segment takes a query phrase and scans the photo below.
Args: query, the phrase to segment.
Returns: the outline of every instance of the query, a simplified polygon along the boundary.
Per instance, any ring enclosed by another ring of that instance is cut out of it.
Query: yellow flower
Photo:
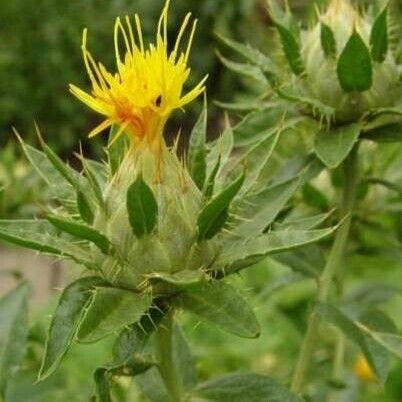
[[[114,36],[117,71],[114,75],[105,69],[103,64],[96,62],[87,48],[87,30],[84,29],[82,47],[84,61],[92,86],[92,90],[89,94],[74,85],[70,85],[70,91],[80,100],[91,108],[105,117],[104,121],[96,127],[89,133],[89,137],[93,137],[114,124],[120,126],[115,139],[124,132],[128,133],[134,144],[147,141],[151,144],[161,139],[163,128],[169,116],[174,109],[180,108],[194,99],[203,92],[206,77],[190,91],[183,95],[183,87],[190,73],[190,69],[187,64],[197,21],[193,21],[188,40],[184,50],[181,49],[182,39],[191,19],[191,12],[185,16],[172,50],[168,52],[167,24],[169,0],[167,0],[159,20],[156,36],[156,44],[144,45],[140,17],[135,13],[135,31],[128,16],[123,24],[120,18],[115,19]]]
[[[374,381],[375,377],[374,373],[373,372],[366,359],[361,355],[359,355],[356,359],[354,369],[355,373],[359,379],[363,381],[368,382]]]

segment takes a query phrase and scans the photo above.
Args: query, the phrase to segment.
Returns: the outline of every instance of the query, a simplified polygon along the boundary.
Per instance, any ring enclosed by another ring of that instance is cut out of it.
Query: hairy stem
[[[171,402],[181,402],[181,393],[180,382],[176,368],[174,364],[172,341],[174,320],[173,317],[173,309],[165,317],[158,327],[156,333],[156,340],[159,362],[159,368],[161,376],[168,392]]]
[[[341,209],[341,216],[342,222],[336,234],[335,239],[326,264],[322,273],[317,282],[317,301],[321,303],[328,302],[331,286],[337,270],[341,264],[350,231],[351,221],[356,194],[356,189],[358,182],[358,160],[357,158],[358,146],[357,143],[343,164],[345,181],[344,182]],[[291,390],[296,393],[301,392],[317,339],[321,322],[321,317],[314,308],[309,318],[307,330],[302,345],[294,373],[291,386]]]

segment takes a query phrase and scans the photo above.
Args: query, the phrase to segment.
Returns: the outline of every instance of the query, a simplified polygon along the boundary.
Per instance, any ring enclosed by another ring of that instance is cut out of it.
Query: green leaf
[[[155,307],[151,307],[146,315],[145,313],[141,318],[140,321],[129,326],[121,331],[114,344],[113,349],[113,361],[112,366],[120,366],[126,364],[134,356],[142,352],[147,344],[149,338],[155,330],[157,325],[161,322],[165,314],[160,308]]]
[[[402,337],[399,335],[391,333],[373,332],[371,332],[371,336],[380,344],[391,353],[401,359],[402,359]]]
[[[274,226],[282,230],[284,229],[297,230],[307,230],[314,229],[326,220],[327,220],[329,216],[333,213],[333,209],[331,211],[310,216],[300,217],[290,217],[286,219],[280,223],[276,223]]]
[[[386,125],[374,128],[363,132],[363,138],[376,142],[381,143],[387,143],[402,142],[402,123],[392,123]]]
[[[111,177],[115,174],[119,167],[123,159],[127,149],[128,145],[128,141],[127,136],[121,133],[119,137],[115,138],[119,131],[120,127],[115,125],[110,128],[107,151]]]
[[[207,402],[298,402],[302,402],[302,399],[290,392],[274,380],[268,377],[252,373],[242,373],[233,373],[211,380],[199,385],[194,392],[196,396],[200,397]]]
[[[198,241],[207,240],[215,236],[223,227],[228,217],[228,212],[229,206],[233,199],[239,191],[244,181],[244,173],[239,178],[210,200],[201,211],[198,217],[197,223],[198,229]]]
[[[295,75],[300,76],[305,72],[300,53],[300,47],[298,42],[293,33],[287,28],[283,25],[279,23],[274,21],[276,27],[279,34],[283,49],[288,62],[291,69]]]
[[[218,156],[217,160],[205,183],[204,190],[203,188],[203,193],[206,199],[207,199],[211,198],[214,193],[215,183],[217,176],[221,166],[221,158],[222,157]]]
[[[354,321],[340,310],[334,306],[321,303],[317,305],[317,312],[328,322],[336,326],[347,336],[359,346],[370,366],[380,381],[384,384],[389,370],[387,349],[373,336],[377,331],[372,331],[365,325],[356,321]]]
[[[328,167],[332,169],[337,167],[349,154],[359,137],[361,130],[361,125],[356,123],[346,125],[333,128],[320,130],[315,136],[314,147],[315,152],[319,159]]]
[[[180,378],[181,384],[180,388],[186,390],[190,390],[194,388],[197,383],[197,376],[192,354],[189,346],[185,336],[182,331],[179,325],[177,323],[173,326],[172,343],[172,351],[174,367],[176,367]]]
[[[242,217],[246,221],[239,224],[232,232],[234,236],[241,236],[246,238],[251,236],[255,236],[260,234],[271,224],[290,198],[298,188],[299,184],[299,178],[296,178],[281,184],[269,187],[255,194],[246,197],[242,203],[236,209],[236,214]],[[253,207],[249,208],[251,204]]]
[[[301,230],[292,230],[274,231],[263,234],[247,241],[242,239],[237,242],[230,242],[218,258],[216,262],[216,266],[221,267],[222,273],[226,275],[232,274],[246,267],[253,265],[268,255],[290,250],[316,242],[333,233],[335,228],[322,229],[305,231]]]
[[[281,132],[278,130],[259,142],[254,146],[239,160],[238,164],[244,164],[246,167],[246,174],[244,184],[242,189],[242,193],[246,193],[248,190],[252,189],[257,182],[263,169],[269,162],[276,146]]]
[[[388,6],[386,6],[379,14],[376,18],[374,23],[372,29],[370,36],[371,54],[374,61],[381,63],[385,60],[388,49],[388,29],[387,22]]]
[[[82,317],[85,308],[92,295],[93,287],[102,285],[103,281],[97,277],[84,277],[74,282],[65,288],[61,296],[57,307],[52,319],[46,344],[45,354],[39,374],[39,380],[43,380],[53,373],[57,368],[71,344]]]
[[[78,341],[85,343],[95,342],[111,334],[119,331],[125,327],[138,321],[151,305],[151,298],[149,294],[145,293],[135,293],[131,291],[121,289],[104,287],[97,287],[93,292],[92,296],[81,319],[77,334]]]
[[[0,299],[0,391],[0,399],[5,401],[5,395],[9,379],[13,376],[18,369],[25,352],[26,346],[26,340],[28,332],[28,284],[24,282],[8,293]]]
[[[91,227],[80,223],[72,219],[64,218],[54,215],[49,215],[47,218],[54,226],[60,230],[70,234],[80,239],[89,241],[95,244],[103,253],[107,254],[109,250],[110,246],[109,239],[108,241],[107,237]]]
[[[320,210],[327,210],[329,207],[328,200],[326,196],[319,190],[316,187],[309,183],[305,183],[302,189],[302,191],[303,199],[307,205]]]
[[[127,208],[130,225],[135,236],[139,238],[152,232],[157,222],[157,218],[158,208],[156,200],[152,191],[148,185],[144,181],[142,177],[138,177],[134,183],[129,188],[127,192]]]
[[[94,219],[94,214],[92,211],[91,207],[86,198],[82,192],[78,191],[76,195],[77,208],[81,218],[88,224],[92,224]]]
[[[200,190],[203,188],[206,176],[206,151],[207,153],[206,144],[207,118],[207,108],[205,104],[204,107],[191,133],[188,151],[187,161],[189,173]]]
[[[209,283],[202,284],[196,289],[180,294],[174,301],[178,306],[197,315],[200,319],[213,324],[228,332],[244,338],[255,338],[259,336],[260,332],[260,327],[252,309],[242,297],[230,286],[221,281],[213,281]]]
[[[366,45],[360,35],[355,30],[348,41],[339,58],[337,66],[337,72],[339,83],[345,92],[352,92],[354,91],[363,92],[371,88],[373,75],[371,58],[370,53]]]
[[[326,57],[334,57],[336,56],[337,48],[336,42],[334,34],[332,30],[328,25],[323,22],[321,22],[320,38],[321,42],[321,46],[324,53]]]
[[[94,376],[96,392],[96,402],[112,402],[112,400],[110,390],[108,374],[108,370],[104,368],[100,368],[96,370],[95,369]]]

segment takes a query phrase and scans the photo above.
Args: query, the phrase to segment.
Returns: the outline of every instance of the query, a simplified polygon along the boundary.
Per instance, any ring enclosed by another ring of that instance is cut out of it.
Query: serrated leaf
[[[284,387],[271,378],[257,374],[244,372],[227,374],[218,378],[210,380],[198,386],[194,391],[195,395],[201,397],[203,401],[208,402],[298,402],[302,402],[301,398],[291,393]]]
[[[354,321],[340,310],[334,306],[321,303],[317,305],[317,311],[325,320],[339,328],[342,332],[359,346],[370,366],[380,381],[384,383],[388,374],[389,367],[388,360],[388,353],[386,348],[377,341],[373,335],[376,331],[372,331],[365,325],[356,321]]]
[[[255,338],[259,336],[260,332],[260,326],[251,308],[243,298],[230,286],[221,281],[212,281],[214,282],[202,284],[196,289],[181,294],[174,299],[174,303],[185,310],[193,313],[202,320],[211,323],[228,332],[241,337],[248,338]]]
[[[241,240],[237,242],[231,242],[224,250],[218,258],[216,265],[222,267],[222,274],[227,275],[234,273],[246,267],[253,265],[268,255],[290,250],[319,241],[332,233],[336,228],[328,228],[326,229],[321,229],[305,231],[301,230],[293,230],[273,231],[256,237],[247,241]]]
[[[57,368],[72,342],[80,322],[84,309],[91,297],[93,288],[105,284],[99,277],[84,277],[74,282],[65,288],[60,298],[59,303],[54,314],[50,325],[48,337],[46,343],[45,353],[39,375],[39,380],[43,380],[53,373]]]
[[[110,243],[107,237],[91,227],[71,219],[65,218],[60,217],[55,215],[49,215],[47,218],[52,225],[56,227],[56,228],[82,240],[86,240],[95,244],[103,253],[107,254],[110,247]]]
[[[238,164],[244,164],[246,167],[246,174],[244,184],[241,192],[244,193],[253,188],[253,187],[257,182],[264,167],[268,164],[270,159],[277,144],[280,134],[280,129],[259,142],[254,146],[239,160]]]
[[[232,232],[234,236],[240,236],[245,237],[256,236],[262,233],[273,221],[297,189],[299,184],[299,179],[297,178],[275,186],[269,187],[255,194],[253,194],[245,198],[244,205],[239,205],[236,209],[236,214],[241,216],[246,221],[239,224]]]
[[[228,215],[228,209],[232,201],[239,191],[244,181],[244,173],[239,178],[210,200],[201,211],[197,219],[198,233],[198,241],[207,240],[215,236],[223,227],[226,222]]]
[[[332,30],[328,25],[323,22],[321,22],[320,34],[321,46],[324,53],[326,57],[334,57],[336,56],[337,48],[336,42],[334,34]]]
[[[217,35],[220,40],[226,45],[230,48],[234,50],[245,58],[250,62],[257,65],[265,72],[275,72],[275,67],[271,60],[265,55],[261,52],[253,47],[249,44],[244,44],[233,40],[228,38],[221,35]]]
[[[130,224],[133,232],[136,237],[140,238],[143,236],[152,232],[157,222],[157,218],[158,208],[156,200],[151,189],[144,181],[142,177],[138,177],[134,183],[128,188],[127,195],[127,208]]]
[[[199,270],[194,271],[184,270],[173,274],[161,272],[159,273],[152,273],[146,277],[153,286],[157,286],[158,284],[162,284],[175,290],[188,290],[192,288],[196,288],[201,282],[205,281],[207,277],[205,273]]]
[[[202,190],[206,176],[206,159],[207,155],[206,142],[207,118],[207,108],[205,104],[204,107],[198,118],[198,119],[193,128],[190,136],[190,140],[188,149],[187,162],[189,173],[199,189]]]
[[[145,293],[135,293],[131,291],[121,289],[105,287],[96,287],[87,306],[84,314],[81,318],[77,334],[78,341],[85,343],[95,342],[111,334],[119,331],[123,328],[140,320],[143,314],[149,309],[151,302],[151,298],[149,294]]]
[[[290,67],[294,74],[298,76],[302,75],[305,71],[302,61],[300,51],[300,47],[298,42],[291,30],[290,30],[280,23],[276,22],[275,21],[275,25],[279,34],[283,49],[288,62]]]
[[[4,240],[17,245],[44,253],[53,255],[69,257],[79,262],[84,263],[89,262],[89,256],[84,248],[76,245],[62,238],[58,237],[57,231],[50,223],[45,220],[0,220],[0,239]]]
[[[239,63],[228,59],[222,55],[218,51],[217,53],[218,57],[222,63],[225,67],[239,75],[243,75],[247,77],[251,78],[255,80],[264,86],[268,85],[268,81],[266,77],[262,72],[260,67],[252,64],[243,63]]]
[[[325,128],[321,130],[316,134],[314,142],[314,150],[319,159],[328,167],[332,169],[337,167],[349,154],[359,137],[361,130],[361,125],[357,123],[341,126],[327,130]]]
[[[372,85],[373,73],[372,68],[371,55],[366,45],[358,32],[354,31],[345,46],[339,58],[337,65],[337,72],[339,83],[345,92],[351,92],[355,91],[359,92],[363,92],[370,89]]]
[[[0,391],[0,399],[5,400],[5,395],[9,379],[13,376],[18,369],[25,352],[26,344],[25,344],[28,331],[28,284],[24,282],[8,293],[0,299]]]
[[[376,18],[374,23],[372,29],[370,36],[371,54],[374,61],[381,63],[385,60],[388,49],[388,28],[387,21],[388,9],[387,5],[379,14]]]

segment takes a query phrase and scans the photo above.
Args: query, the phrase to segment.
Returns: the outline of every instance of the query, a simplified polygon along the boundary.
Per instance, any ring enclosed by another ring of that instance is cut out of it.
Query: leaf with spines
[[[81,318],[79,327],[76,335],[79,342],[90,343],[95,342],[140,320],[141,316],[149,309],[151,302],[150,294],[144,293],[136,293],[132,291],[107,287],[96,287],[93,291],[85,312]]]
[[[78,262],[86,264],[90,264],[90,256],[87,250],[83,247],[75,244],[68,240],[58,236],[57,230],[47,220],[21,220],[0,220],[0,239],[4,240],[17,245],[44,253],[53,255],[69,257]]]
[[[225,67],[239,75],[242,75],[246,77],[251,78],[257,81],[260,85],[267,86],[268,84],[268,80],[261,70],[261,67],[251,64],[245,63],[241,63],[230,60],[225,57],[218,52],[217,51],[217,56]]]
[[[0,299],[0,320],[1,324],[0,331],[0,399],[5,401],[5,396],[9,379],[18,369],[25,352],[26,344],[26,339],[28,332],[27,320],[28,318],[28,286],[26,282],[22,282],[20,285],[8,293]]]
[[[358,123],[354,123],[346,125],[340,126],[334,128],[323,128],[316,134],[314,142],[314,150],[319,159],[328,167],[332,169],[337,167],[348,155],[351,151],[354,145],[358,139],[361,131],[361,125]]]
[[[339,82],[343,90],[348,93],[356,91],[359,92],[363,92],[368,90],[372,87],[373,77],[373,70],[370,52],[362,38],[358,32],[354,31],[347,42],[338,60],[337,67],[337,74]]]
[[[219,271],[224,275],[228,275],[255,264],[268,255],[290,250],[319,241],[332,233],[336,228],[326,228],[328,229],[304,230],[294,230],[272,231],[250,239],[245,242],[243,238],[236,242],[231,242],[224,250],[218,258],[215,264]],[[213,271],[217,270],[213,267]]]
[[[189,173],[199,189],[202,190],[206,176],[206,161],[207,153],[206,142],[207,120],[207,108],[205,104],[201,113],[191,132],[187,158],[187,162]]]
[[[129,186],[127,193],[127,208],[130,224],[133,232],[136,237],[140,238],[147,234],[151,233],[155,227],[157,222],[158,206],[154,195],[150,187],[145,182],[141,176],[139,176],[134,183]]]
[[[381,63],[385,60],[388,49],[388,26],[387,22],[388,10],[388,6],[386,6],[379,14],[376,18],[374,23],[372,29],[370,36],[371,54],[374,61]]]
[[[60,230],[70,234],[75,237],[82,240],[86,240],[96,245],[103,253],[107,254],[110,248],[110,243],[106,236],[99,232],[95,229],[91,227],[81,223],[73,219],[65,218],[55,215],[49,215],[47,218],[50,223],[54,226]]]
[[[228,332],[240,337],[249,338],[255,338],[259,336],[260,332],[260,326],[251,308],[247,303],[232,287],[225,283],[220,281],[212,281],[214,282],[200,284],[198,287],[188,292],[184,292],[178,295],[174,302],[177,306],[193,313],[206,322],[211,323]]]
[[[78,191],[76,195],[76,199],[77,207],[80,217],[88,224],[92,224],[94,219],[94,214],[90,205],[87,200],[87,199],[81,191]]]
[[[57,368],[72,342],[82,317],[85,308],[92,295],[92,292],[95,287],[104,285],[104,283],[99,277],[84,277],[72,283],[64,289],[55,312],[52,319],[46,344],[45,354],[39,374],[39,380],[43,380],[53,373]]]
[[[239,191],[244,181],[244,174],[241,174],[237,179],[209,201],[201,211],[197,219],[198,233],[198,241],[208,240],[215,236],[223,227],[227,220],[229,207],[232,201]]]
[[[329,26],[323,22],[321,22],[320,31],[320,36],[321,46],[324,53],[326,57],[335,57],[336,55],[337,49],[336,40],[333,32],[330,26]]]

